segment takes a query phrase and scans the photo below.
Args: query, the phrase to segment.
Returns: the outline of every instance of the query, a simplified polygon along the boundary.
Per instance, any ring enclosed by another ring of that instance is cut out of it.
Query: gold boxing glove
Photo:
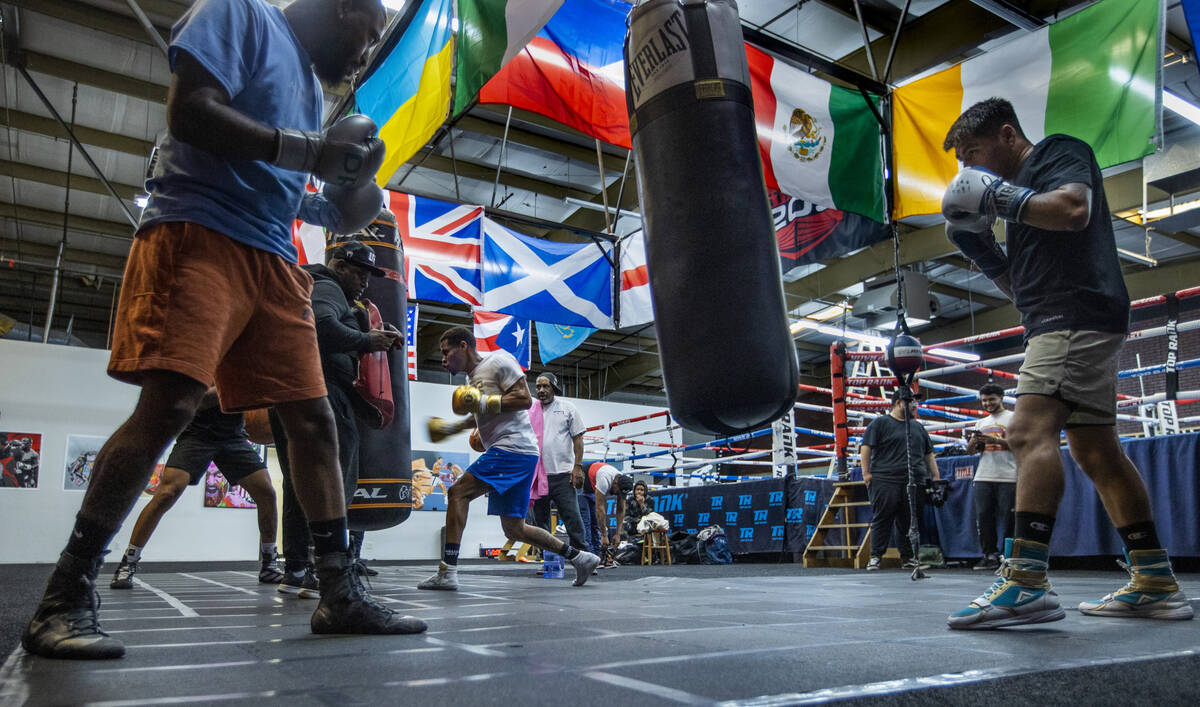
[[[441,441],[462,431],[457,422],[452,421],[437,417],[430,417],[427,423],[428,434],[432,442],[436,443]]]
[[[456,414],[463,415],[474,413],[481,414],[495,414],[500,412],[502,395],[484,395],[480,388],[467,384],[457,386],[452,395],[452,409]]]

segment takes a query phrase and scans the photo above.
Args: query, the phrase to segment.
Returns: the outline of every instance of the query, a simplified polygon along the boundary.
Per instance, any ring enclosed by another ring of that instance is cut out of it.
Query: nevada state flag
[[[517,233],[483,217],[483,309],[546,323],[609,329],[613,327],[611,246],[592,243],[574,244],[546,241]]]
[[[513,355],[524,370],[529,370],[531,363],[531,343],[530,322],[510,315],[478,310],[473,311],[473,326],[477,351],[487,353],[504,350]]]

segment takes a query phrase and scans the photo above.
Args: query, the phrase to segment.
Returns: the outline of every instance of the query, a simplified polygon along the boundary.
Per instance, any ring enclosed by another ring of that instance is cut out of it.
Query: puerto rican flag
[[[623,238],[620,244],[620,279],[621,287],[619,320],[618,324],[621,328],[649,323],[654,320],[651,300],[646,258],[644,231],[639,230]]]
[[[419,305],[415,304],[407,305],[406,326],[407,370],[410,382],[417,380],[416,335],[416,331],[418,319],[418,311]]]
[[[524,370],[529,370],[531,363],[531,342],[530,321],[510,315],[479,310],[474,310],[473,315],[473,326],[477,350],[481,353],[488,353],[503,350],[513,355]]]
[[[506,104],[543,115],[611,144],[629,148],[631,144],[624,88],[623,47],[627,17],[633,5],[617,0],[565,0],[560,8],[532,41],[485,84],[479,95],[479,102]]]
[[[482,304],[480,253],[482,207],[456,204],[389,191],[389,207],[396,217],[404,248],[409,299],[433,300],[478,306]]]

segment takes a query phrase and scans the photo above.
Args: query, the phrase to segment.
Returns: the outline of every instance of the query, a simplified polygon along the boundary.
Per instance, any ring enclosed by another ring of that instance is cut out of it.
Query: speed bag
[[[645,237],[647,265],[665,387],[672,416],[687,429],[706,434],[736,434],[759,428],[791,411],[798,391],[798,364],[786,312],[775,233],[758,151],[749,74],[736,5],[728,0],[652,0],[632,10],[624,45],[626,94]]]
[[[393,421],[381,430],[360,425],[359,476],[357,488],[348,505],[348,526],[355,530],[377,530],[389,528],[405,521],[411,513],[411,479],[412,475],[409,398],[406,336],[401,336],[401,346],[384,352],[388,365],[394,413]],[[373,223],[361,232],[338,238],[328,248],[349,240],[360,240],[374,249],[376,266],[385,271],[385,277],[371,277],[365,294],[377,307],[382,322],[389,323],[407,335],[407,291],[404,279],[404,257],[402,244],[392,213],[385,208]]]

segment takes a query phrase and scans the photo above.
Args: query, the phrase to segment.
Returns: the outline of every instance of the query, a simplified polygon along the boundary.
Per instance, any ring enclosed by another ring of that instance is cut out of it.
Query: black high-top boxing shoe
[[[346,552],[325,554],[317,559],[316,568],[321,595],[320,602],[311,619],[311,632],[319,634],[412,634],[424,632],[428,627],[420,619],[404,616],[383,606],[373,599],[362,584],[361,577]]]
[[[79,659],[110,659],[122,657],[126,651],[123,643],[101,630],[98,621],[99,598],[95,588],[95,581],[103,560],[102,556],[91,560],[81,559],[63,552],[48,582],[44,596],[22,638],[22,645],[30,653],[48,658]]]

